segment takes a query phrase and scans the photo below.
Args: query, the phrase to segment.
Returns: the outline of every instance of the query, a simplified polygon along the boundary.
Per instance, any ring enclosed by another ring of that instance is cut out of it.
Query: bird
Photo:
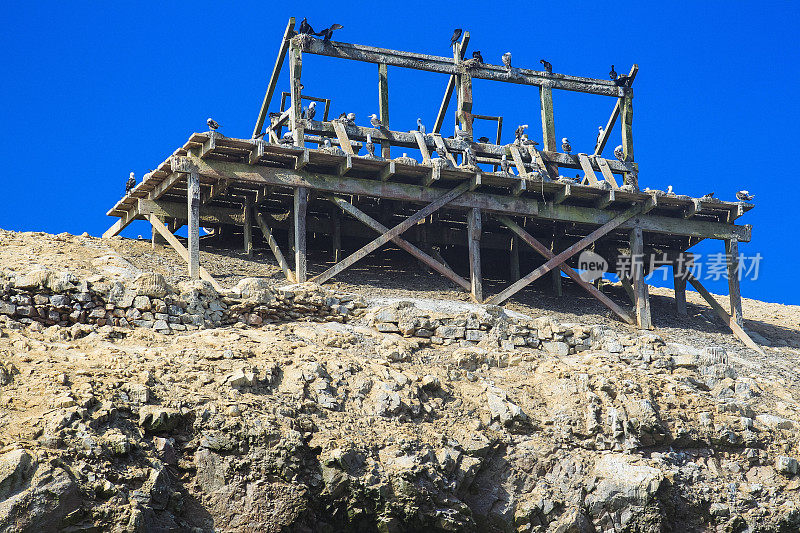
[[[612,65],[609,74],[610,79],[612,80],[616,80],[618,76],[617,72],[615,70],[614,65]]]
[[[126,182],[126,194],[130,192],[133,188],[135,188],[136,184],[134,172],[130,172],[129,178]]]
[[[366,148],[368,153],[370,157],[375,157],[375,145],[372,140],[372,136],[369,134],[367,134],[366,141]]]
[[[544,59],[541,59],[540,62],[544,67],[546,71],[550,74],[552,74],[553,69],[551,63]]]
[[[348,123],[354,125],[355,123],[356,116],[355,113],[351,113],[353,112],[349,113],[348,112],[346,119]]]
[[[473,59],[477,60],[478,63],[483,63],[484,61],[483,59],[480,51],[476,50],[477,51],[473,51],[472,56]]]
[[[462,33],[462,29],[460,28],[456,28],[453,33],[451,39],[451,46],[453,46],[458,40],[461,37]]]
[[[629,76],[625,75],[621,75],[614,79],[616,85],[620,87],[627,87],[631,84],[629,83],[630,79]]]
[[[315,35],[316,33],[307,21],[307,18],[304,17],[301,22],[298,30],[298,34],[306,34]]]
[[[324,148],[328,148],[328,149],[332,148],[332,144],[330,139],[328,138],[324,138],[323,144]]]
[[[512,68],[511,64],[512,54],[509,52],[507,52],[502,55],[502,61],[508,72],[509,71],[510,72]]]
[[[373,113],[370,117],[370,121],[372,126],[379,129],[383,128],[383,126],[381,122],[378,118],[376,114]]]
[[[598,133],[596,141],[596,148],[600,143],[601,139],[604,133],[604,130],[602,126],[599,126],[598,129]]]
[[[667,191],[667,195],[674,195],[673,191],[673,187],[672,185],[668,185]]]
[[[510,169],[509,163],[505,154],[503,154],[501,159],[500,166],[502,172],[506,174],[510,173],[509,172],[509,167]]]
[[[220,126],[221,125],[211,118],[207,118],[207,124],[211,130],[216,131]]]
[[[529,126],[530,125],[524,124],[518,126],[515,130],[515,141],[518,145],[521,141],[521,138],[525,131]]]
[[[337,118],[337,120],[342,121],[346,121],[347,117],[347,114],[343,112]]]
[[[334,24],[327,28],[322,30],[315,35],[322,36],[324,41],[328,41],[332,38],[333,31],[344,28],[341,24]]]
[[[423,123],[422,122],[421,118],[418,118],[417,121],[417,130],[424,135],[426,134],[426,129]]]
[[[485,136],[483,136],[478,139],[478,142],[483,143],[489,143],[489,138]]]
[[[293,135],[291,131],[287,131],[282,137],[280,141],[280,144],[289,145],[293,144],[294,140]]]
[[[529,138],[527,134],[523,134],[521,137],[522,144],[525,145],[538,145],[539,143],[530,139]]]
[[[302,118],[309,120],[313,120],[316,112],[316,102],[312,101],[309,104],[307,108],[303,109],[302,114]]]
[[[750,194],[749,191],[745,190],[741,190],[736,193],[736,198],[741,201],[746,202],[747,202],[751,201],[754,197],[754,195]]]
[[[571,151],[571,146],[569,142],[568,138],[564,137],[563,139],[562,137],[562,149],[563,149],[565,153],[569,154]]]
[[[625,157],[622,145],[618,145],[614,150],[614,154],[617,159],[621,162],[625,162]]]
[[[704,195],[699,199],[704,200],[706,200],[707,201],[712,199],[715,193],[713,192],[711,192]]]

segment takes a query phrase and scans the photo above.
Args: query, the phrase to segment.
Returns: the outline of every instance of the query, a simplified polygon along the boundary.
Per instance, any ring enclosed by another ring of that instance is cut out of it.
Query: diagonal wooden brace
[[[283,272],[288,281],[292,282],[296,282],[296,278],[279,247],[263,217],[260,213],[256,212],[255,217],[257,223],[265,239]]]
[[[390,240],[430,267],[465,289],[470,291],[470,282],[458,275],[447,266],[438,261],[414,245],[399,236],[397,236]],[[345,200],[334,196],[327,196],[327,199],[332,202],[344,211],[374,230],[380,233],[385,233],[389,231],[388,228]]]
[[[162,235],[181,257],[185,261],[189,262],[189,252],[159,219],[155,214],[149,214],[148,219],[155,230]],[[199,274],[200,278],[209,282],[219,293],[223,290],[222,286],[211,276],[209,272],[201,266],[199,269]]]
[[[629,324],[634,324],[635,320],[611,299],[596,288],[590,283],[585,281],[569,266],[565,264],[560,265],[561,270],[576,282],[576,283],[606,306],[623,320]],[[550,250],[507,216],[501,215],[495,215],[496,218],[535,250],[549,260],[556,255]]]
[[[610,221],[563,251],[551,258],[547,262],[513,284],[500,293],[492,297],[487,299],[484,303],[497,305],[503,302],[534,281],[555,267],[560,265],[587,246],[619,226],[640,212],[641,206],[634,206],[620,214]]]
[[[408,218],[404,221],[380,236],[311,280],[321,284],[335,276],[384,244],[388,242],[408,229],[418,222],[436,211],[468,190],[470,186],[470,182],[465,182],[450,191],[446,192],[434,201]]]

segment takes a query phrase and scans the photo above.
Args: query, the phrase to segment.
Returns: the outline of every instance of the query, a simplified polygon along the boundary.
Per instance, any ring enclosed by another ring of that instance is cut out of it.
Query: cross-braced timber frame
[[[322,40],[294,33],[294,19],[289,20],[251,139],[230,138],[213,131],[195,134],[107,213],[120,218],[103,236],[116,235],[134,219],[146,219],[188,263],[190,275],[220,285],[199,264],[199,227],[242,226],[245,252],[253,253],[253,226],[258,228],[289,282],[307,282],[307,234],[331,236],[335,263],[310,279],[322,284],[390,241],[468,292],[476,302],[500,304],[550,271],[558,291],[562,272],[627,323],[652,328],[645,267],[632,270],[630,279],[622,280],[634,303],[631,313],[575,273],[576,255],[589,246],[613,265],[621,255],[661,256],[675,259],[703,239],[723,240],[729,262],[731,313],[727,313],[693,276],[675,276],[676,309],[686,315],[685,282],[693,285],[742,341],[759,350],[743,329],[737,269],[738,242],[750,242],[751,226],[734,223],[752,204],[639,190],[637,165],[633,157],[633,89],[605,80],[464,61],[469,32],[454,44],[452,58]],[[361,126],[346,120],[326,120],[330,99],[302,95],[302,57],[307,53],[378,64],[378,106],[381,128]],[[473,142],[473,119],[503,119],[473,114],[472,83],[473,78],[538,87],[543,138],[541,150],[524,143],[501,144]],[[448,75],[445,93],[431,133],[393,130],[389,125],[389,67],[403,67]],[[614,106],[605,129],[591,154],[557,151],[552,90],[575,91],[614,98]],[[508,251],[510,285],[496,294],[484,297],[481,250]],[[459,275],[432,246],[463,246],[468,253],[469,279]],[[269,115],[268,111],[287,54],[289,58],[289,108]],[[620,115],[624,157],[620,160],[602,157],[609,135]],[[453,92],[456,96],[457,137],[443,137],[440,132]],[[326,101],[326,111],[321,122],[302,118],[301,100]],[[369,242],[344,257],[341,237],[365,239]],[[559,178],[559,168],[580,169],[585,177],[577,183]],[[520,257],[545,259],[527,275],[520,275]],[[285,234],[295,256],[291,262],[281,250],[275,232]],[[420,152],[420,160],[407,157],[392,158],[392,147]],[[172,233],[187,222],[190,231],[187,248]],[[512,170],[496,171],[505,155]],[[363,153],[369,138],[381,148]],[[632,83],[639,69],[635,64],[628,75]],[[287,142],[282,128],[291,133]],[[321,146],[329,139],[331,148]]]

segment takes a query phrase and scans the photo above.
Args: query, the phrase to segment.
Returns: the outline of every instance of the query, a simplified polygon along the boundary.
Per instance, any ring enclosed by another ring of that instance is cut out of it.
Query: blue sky
[[[664,189],[671,183],[676,192],[698,196],[711,191],[728,201],[742,187],[756,193],[756,208],[739,220],[754,225],[753,242],[740,245],[741,253],[763,255],[758,281],[743,281],[744,296],[800,305],[800,286],[786,273],[800,259],[795,242],[795,196],[791,177],[798,154],[800,108],[796,98],[799,76],[796,32],[800,4],[769,2],[658,3],[654,2],[458,2],[348,3],[346,10],[334,2],[197,2],[184,4],[14,2],[4,7],[2,113],[5,134],[0,149],[0,228],[17,230],[101,234],[114,220],[104,215],[119,197],[130,170],[140,178],[214,116],[227,136],[249,137],[288,17],[307,18],[319,29],[338,21],[345,26],[335,39],[449,56],[449,37],[456,26],[471,31],[470,50],[480,49],[486,61],[499,64],[502,53],[511,50],[515,66],[539,68],[538,59],[547,58],[557,72],[604,78],[613,62],[621,73],[637,62],[641,68],[635,84],[634,136],[641,186]],[[332,114],[354,110],[361,119],[377,111],[377,66],[306,55],[303,74],[306,94],[333,97]],[[447,80],[442,75],[390,69],[390,118],[396,129],[413,129],[417,116],[432,124]],[[507,138],[517,123],[530,123],[534,139],[540,135],[537,89],[478,80],[474,88],[474,113],[504,116]],[[599,125],[605,124],[614,102],[608,97],[555,92],[556,134],[569,137],[575,151],[590,151]],[[132,225],[124,235],[150,234],[143,222]],[[696,248],[705,254],[723,250],[716,240]],[[711,292],[727,293],[725,282],[708,282]],[[284,75],[278,90],[287,90]]]

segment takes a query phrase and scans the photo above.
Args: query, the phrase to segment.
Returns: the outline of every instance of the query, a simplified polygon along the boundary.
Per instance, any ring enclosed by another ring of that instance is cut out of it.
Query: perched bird
[[[539,143],[530,139],[529,138],[527,134],[523,134],[521,137],[522,144],[525,145],[538,145]]]
[[[707,201],[712,199],[715,193],[713,192],[711,192],[704,195],[699,199],[704,200],[706,200]]]
[[[289,145],[293,144],[294,139],[291,131],[287,131],[282,137],[279,143],[285,145]]]
[[[469,145],[465,145],[463,152],[462,166],[473,167],[477,167],[477,159],[473,150]]]
[[[341,24],[334,24],[327,28],[322,30],[315,35],[322,36],[324,41],[328,41],[332,38],[333,31],[344,28]]]
[[[617,86],[622,87],[626,87],[630,86],[630,80],[629,76],[625,75],[621,75],[614,79],[615,82]]]
[[[541,59],[540,62],[544,67],[546,71],[550,74],[552,74],[553,69],[551,63],[544,59]]]
[[[366,149],[370,157],[375,157],[375,145],[372,140],[372,136],[369,134],[367,134],[366,141]]]
[[[307,21],[307,18],[304,17],[301,22],[298,30],[298,34],[304,34],[315,35],[316,33]]]
[[[569,154],[571,151],[571,146],[569,142],[568,138],[564,137],[563,139],[562,137],[562,149],[563,149],[565,153]]]
[[[612,80],[616,80],[618,76],[617,72],[615,70],[614,65],[612,65],[609,74],[610,79]]]
[[[485,136],[483,136],[478,139],[478,142],[483,143],[489,143],[489,138]]]
[[[370,117],[370,122],[373,127],[379,129],[383,128],[383,126],[381,122],[378,118],[376,114],[373,113]]]
[[[469,135],[467,131],[463,130],[457,125],[456,124],[455,131],[455,138],[463,142],[469,138]]]
[[[515,130],[515,141],[518,145],[521,141],[521,138],[525,131],[529,126],[530,125],[524,124],[523,125],[519,125]]]
[[[754,195],[752,195],[746,190],[741,190],[736,193],[736,198],[741,201],[746,202],[747,202],[751,201],[754,197]]]
[[[596,148],[600,143],[601,139],[604,133],[604,130],[602,126],[599,126],[598,129],[598,134],[596,140]]]
[[[417,121],[417,130],[424,135],[426,134],[426,129],[423,123],[422,122],[421,118],[418,118]]]
[[[347,116],[347,114],[343,112],[338,116],[337,120],[344,121],[346,120]]]
[[[673,191],[673,187],[672,185],[668,185],[667,191],[667,195],[674,195]]]
[[[478,63],[483,63],[484,61],[483,59],[480,51],[476,50],[477,51],[473,51],[472,56],[473,59],[477,60]]]
[[[323,144],[324,148],[328,148],[328,149],[332,148],[332,143],[330,139],[331,138],[324,138]]]
[[[507,52],[502,55],[502,61],[507,70],[510,72],[512,69],[511,63],[512,55],[510,52]]]
[[[458,40],[461,37],[462,33],[462,29],[460,28],[456,28],[453,33],[451,39],[451,46],[453,46]]]
[[[316,112],[316,102],[311,101],[307,108],[303,109],[302,114],[302,118],[309,120],[313,120]]]
[[[622,145],[618,145],[614,150],[614,154],[617,159],[621,162],[625,162],[625,158],[623,149]]]
[[[500,166],[502,172],[508,175],[510,167],[509,163],[505,154],[503,154],[501,159]]]
[[[129,178],[126,182],[126,194],[130,192],[136,186],[136,182],[134,172],[130,172]]]
[[[346,119],[348,123],[348,124],[353,125],[355,124],[356,117],[355,113],[351,113],[348,113]]]
[[[207,124],[211,130],[215,131],[220,127],[219,123],[218,123],[211,118],[207,118]]]

